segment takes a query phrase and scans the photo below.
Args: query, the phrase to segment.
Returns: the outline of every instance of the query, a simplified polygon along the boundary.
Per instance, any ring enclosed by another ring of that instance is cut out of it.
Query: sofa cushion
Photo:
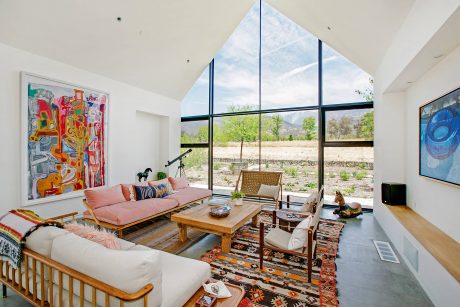
[[[81,237],[92,241],[100,244],[108,248],[113,249],[121,249],[120,243],[114,233],[111,232],[104,229],[99,230],[94,227],[74,222],[63,225],[65,229]]]
[[[164,198],[160,199],[154,198],[133,202],[127,201],[113,205],[99,208],[94,210],[93,211],[97,218],[102,221],[116,225],[125,225],[162,212],[178,206],[178,200]],[[84,211],[84,217],[87,218],[92,219],[92,217],[88,211]]]
[[[42,226],[37,229],[30,234],[26,239],[25,246],[31,250],[40,254],[49,258],[51,254],[51,249],[52,243],[55,238],[59,236],[65,235],[69,233],[68,231],[57,227],[51,226]]]
[[[123,184],[121,185],[122,189],[122,192],[124,196],[126,201],[136,201],[135,195],[135,191],[134,186],[133,184]]]
[[[211,268],[208,263],[196,260],[178,256],[164,252],[160,252],[161,265],[162,269],[162,303],[161,307],[172,307],[183,306],[187,301],[211,276]]]
[[[167,194],[171,194],[173,193],[173,189],[171,184],[168,179],[169,178],[165,178],[165,179],[153,181],[150,181],[148,182],[150,186],[154,187],[162,185],[164,185],[166,186]]]
[[[154,180],[148,181],[148,184],[151,186],[157,186],[157,185],[169,183],[169,182],[168,178],[163,178],[165,179],[158,180]]]
[[[164,198],[169,199],[173,199],[179,202],[179,206],[204,198],[209,197],[212,195],[212,191],[210,190],[200,188],[188,187],[184,188],[177,191],[173,194],[166,197]]]
[[[85,190],[84,192],[88,206],[93,210],[99,208],[110,205],[118,203],[125,202],[126,200],[123,194],[122,189],[120,184],[119,184],[109,188],[90,190]]]
[[[154,302],[161,302],[162,298],[162,272],[160,251],[151,249],[142,251],[130,250],[116,250],[108,249],[103,246],[70,233],[55,239],[52,247],[51,258],[56,261],[78,271],[126,292],[131,293],[135,292],[151,282],[155,288],[149,296],[149,301]],[[98,299],[98,305],[104,305],[104,295],[97,295]],[[64,289],[68,290],[68,281],[66,275],[63,281]],[[57,285],[58,281],[58,273],[54,272],[53,280]],[[74,290],[75,295],[79,295],[79,287],[75,283]],[[85,298],[90,299],[91,295],[91,291],[85,291]]]
[[[176,190],[180,190],[189,187],[189,185],[188,181],[186,177],[172,178],[174,177],[168,177],[168,179],[171,184],[173,189]]]
[[[156,191],[157,190],[153,187],[149,186],[135,186],[135,191],[136,201],[154,198],[157,198]]]

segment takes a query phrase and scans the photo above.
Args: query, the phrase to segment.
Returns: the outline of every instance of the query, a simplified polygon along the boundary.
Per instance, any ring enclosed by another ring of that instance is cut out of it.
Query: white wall
[[[406,92],[406,167],[406,182],[408,186],[408,202],[412,209],[416,211],[454,239],[460,242],[460,228],[459,224],[460,212],[460,187],[456,187],[422,177],[418,175],[419,170],[418,163],[419,130],[418,125],[419,121],[418,114],[420,106],[425,104],[459,87],[460,87],[460,46],[411,86]],[[460,160],[456,162],[460,164]]]
[[[2,198],[0,204],[0,213],[20,206],[20,124],[20,72],[24,71],[100,90],[110,94],[108,133],[109,140],[108,157],[108,163],[109,184],[115,184],[125,182],[133,182],[135,174],[139,171],[137,150],[142,150],[142,146],[138,144],[136,120],[138,111],[157,115],[157,124],[161,129],[160,137],[156,144],[161,150],[157,153],[162,161],[158,161],[157,167],[161,167],[168,158],[173,158],[179,153],[180,143],[180,105],[178,101],[124,84],[77,68],[1,44],[0,46],[0,137],[2,141],[0,163],[0,194]],[[62,201],[27,207],[46,217],[75,211],[82,212],[84,208],[79,197]],[[148,142],[146,146],[153,146]]]
[[[460,86],[460,46],[438,64],[421,77],[405,92],[381,94],[379,79],[375,79],[376,87],[375,112],[375,172],[374,213],[379,223],[403,258],[403,241],[405,237],[419,251],[419,266],[417,270],[408,265],[430,298],[436,306],[456,306],[460,300],[460,285],[439,263],[397,220],[381,202],[380,185],[382,181],[396,181],[406,183],[408,191],[408,204],[411,208],[457,241],[460,241],[460,229],[458,220],[460,216],[460,188],[423,178],[418,175],[419,107],[424,104]]]

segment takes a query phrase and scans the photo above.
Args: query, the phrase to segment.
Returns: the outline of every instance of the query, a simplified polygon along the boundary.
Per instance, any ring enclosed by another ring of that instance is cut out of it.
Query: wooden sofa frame
[[[97,290],[104,293],[105,299],[105,306],[109,307],[110,303],[110,296],[120,300],[119,306],[123,307],[125,302],[137,301],[142,299],[144,307],[148,307],[148,295],[155,287],[151,284],[147,284],[135,293],[128,293],[93,278],[68,267],[56,261],[35,252],[27,248],[23,248],[23,262],[19,265],[18,269],[14,269],[5,261],[0,260],[0,281],[2,284],[2,292],[3,298],[7,298],[7,286],[9,288],[34,306],[56,306],[60,307],[63,306],[63,276],[68,275],[68,290],[69,294],[74,292],[74,280],[79,282],[79,303],[74,305],[83,307],[85,302],[84,296],[85,290],[85,285],[92,288],[92,306],[96,306]],[[75,222],[78,211],[54,217],[49,219],[63,223],[70,220]],[[58,301],[54,302],[54,296],[53,279],[45,280],[45,272],[52,277],[54,272],[58,272]],[[69,295],[69,306],[74,307],[73,295]],[[45,293],[45,282],[48,282],[48,293]],[[30,274],[32,274],[32,287],[30,287],[29,282]],[[40,282],[40,289],[37,289],[38,281]],[[23,276],[27,282],[23,285]],[[47,296],[49,300],[43,299]]]
[[[264,253],[264,249],[268,249],[279,252],[286,253],[307,259],[307,270],[308,282],[311,283],[313,260],[316,256],[316,241],[317,233],[321,211],[323,204],[323,200],[321,200],[316,209],[316,211],[313,216],[312,225],[305,231],[308,231],[308,239],[305,246],[303,247],[301,252],[297,252],[295,251],[282,249],[265,243],[265,223],[272,227],[277,227],[277,212],[275,209],[272,213],[272,223],[266,223],[261,222],[259,230],[259,253],[260,269],[263,270]],[[310,215],[308,214],[297,213],[303,215]]]
[[[210,197],[208,196],[193,201],[156,214],[144,218],[124,225],[117,225],[102,221],[97,218],[94,212],[90,207],[85,199],[83,199],[83,203],[86,208],[92,217],[92,219],[87,218],[83,218],[83,221],[94,224],[100,228],[101,227],[116,231],[119,238],[122,238],[123,234],[123,230],[131,227],[146,221],[162,216],[183,208],[191,205],[195,203],[201,202]]]

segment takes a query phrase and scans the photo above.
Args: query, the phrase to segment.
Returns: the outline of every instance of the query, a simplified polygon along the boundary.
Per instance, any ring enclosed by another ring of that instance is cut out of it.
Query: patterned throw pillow
[[[162,198],[167,196],[170,195],[168,188],[166,184],[161,184],[157,186],[153,186],[156,192],[156,198]]]
[[[157,197],[156,196],[156,191],[154,187],[146,186],[135,186],[135,189],[136,193],[135,193],[137,201],[142,200],[153,198]]]

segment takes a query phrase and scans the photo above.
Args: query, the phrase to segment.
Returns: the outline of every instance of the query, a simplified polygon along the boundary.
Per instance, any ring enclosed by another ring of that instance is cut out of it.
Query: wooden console
[[[459,243],[407,206],[387,206],[388,209],[407,230],[459,283],[460,281],[460,243]]]

